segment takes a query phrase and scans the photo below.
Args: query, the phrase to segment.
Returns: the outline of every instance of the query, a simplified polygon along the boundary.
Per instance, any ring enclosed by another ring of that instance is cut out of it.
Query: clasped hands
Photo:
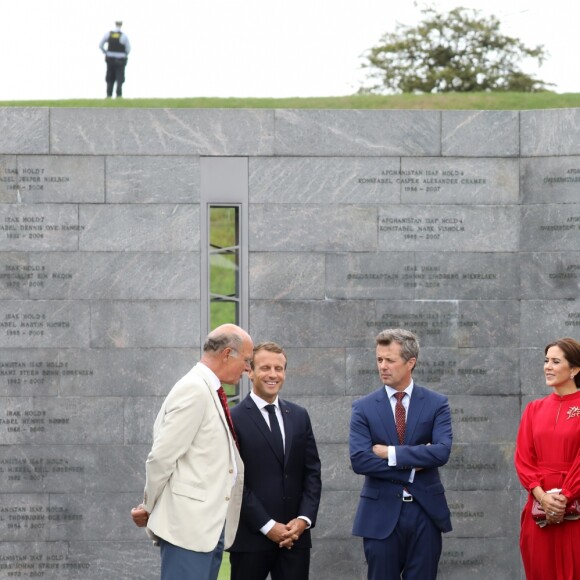
[[[294,518],[286,524],[276,522],[266,535],[272,541],[276,543],[281,548],[291,549],[295,541],[297,541],[307,527],[308,525],[306,521],[300,518]]]
[[[546,492],[541,499],[540,505],[544,510],[546,514],[546,520],[548,524],[561,523],[564,518],[567,501],[566,496],[560,493],[550,492]]]

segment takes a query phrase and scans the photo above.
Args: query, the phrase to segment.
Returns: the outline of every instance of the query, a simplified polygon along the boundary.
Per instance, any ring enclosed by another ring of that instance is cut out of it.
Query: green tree
[[[550,84],[523,72],[519,66],[526,59],[535,59],[540,66],[548,56],[542,44],[531,49],[518,39],[500,33],[500,21],[494,15],[487,17],[481,16],[480,11],[458,7],[446,13],[438,13],[433,7],[425,7],[420,12],[425,16],[419,24],[412,26],[397,23],[395,32],[387,33],[380,39],[380,44],[368,50],[362,67],[369,69],[368,80],[374,84],[361,87],[360,93],[382,93],[386,92],[421,93],[492,91],[507,91],[532,92],[546,90]]]

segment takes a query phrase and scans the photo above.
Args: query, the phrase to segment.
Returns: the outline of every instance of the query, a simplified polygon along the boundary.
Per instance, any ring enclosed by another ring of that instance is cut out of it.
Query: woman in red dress
[[[580,580],[580,520],[563,519],[566,505],[571,499],[580,498],[580,343],[572,338],[562,338],[548,345],[545,350],[544,372],[547,386],[553,387],[554,392],[545,398],[529,402],[523,414],[517,438],[515,457],[515,466],[522,485],[530,493],[521,517],[520,547],[527,580]],[[532,519],[531,511],[534,498],[538,500],[546,514],[547,525],[541,527]]]

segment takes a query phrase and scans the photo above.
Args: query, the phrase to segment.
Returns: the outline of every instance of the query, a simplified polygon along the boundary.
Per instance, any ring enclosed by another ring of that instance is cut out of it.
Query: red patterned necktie
[[[406,416],[405,409],[402,403],[402,400],[405,395],[405,392],[399,392],[394,395],[397,400],[395,407],[395,419],[397,432],[400,444],[402,445],[404,440],[405,435],[406,423]]]
[[[221,385],[217,391],[219,396],[231,433],[236,445],[239,450],[239,445],[233,423],[228,403],[226,393]]]

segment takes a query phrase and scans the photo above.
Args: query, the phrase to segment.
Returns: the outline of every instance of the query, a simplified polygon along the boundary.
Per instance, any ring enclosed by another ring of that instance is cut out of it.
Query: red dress
[[[580,391],[562,397],[554,393],[545,398],[529,403],[524,412],[518,432],[515,456],[515,467],[523,487],[530,492],[539,485],[546,491],[553,488],[561,488],[564,495],[570,499],[580,497]],[[540,528],[531,517],[531,507],[534,497],[530,494],[521,516],[521,526],[520,547],[527,580],[580,580],[580,520],[564,521],[560,524],[553,524]]]

